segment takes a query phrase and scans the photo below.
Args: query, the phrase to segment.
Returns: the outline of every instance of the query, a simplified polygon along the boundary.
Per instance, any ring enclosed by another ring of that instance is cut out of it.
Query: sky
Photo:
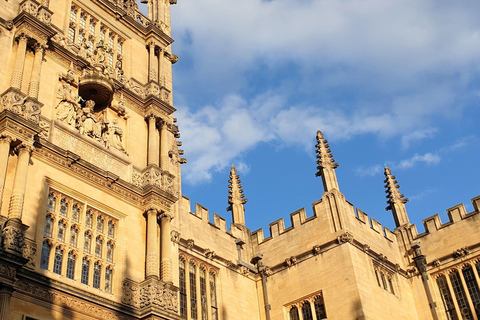
[[[444,223],[449,221],[445,210],[464,202],[468,213],[474,210],[470,199],[479,196],[480,116],[480,2],[472,0],[241,0],[180,0],[172,8],[172,50],[180,59],[173,67],[174,103],[187,163],[182,166],[182,193],[191,199],[192,211],[196,202],[231,221],[231,215],[227,210],[229,167],[236,165],[248,202],[245,206],[247,225],[252,231],[263,227],[267,237],[269,223],[284,217],[286,227],[290,226],[289,214],[305,206],[308,217],[313,214],[311,204],[320,199],[324,191],[320,177],[316,177],[315,141],[316,131],[321,130],[329,141],[334,157],[340,166],[336,170],[340,190],[349,202],[393,231],[395,227],[391,213],[386,211],[383,167],[389,166],[401,185],[400,191],[411,200],[406,205],[411,222],[417,225],[419,233],[425,231],[421,220],[438,213]]]

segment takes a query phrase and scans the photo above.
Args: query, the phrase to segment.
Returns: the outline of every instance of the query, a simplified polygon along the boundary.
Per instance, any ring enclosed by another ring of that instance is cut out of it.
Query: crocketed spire
[[[230,172],[229,181],[229,195],[228,200],[229,206],[227,207],[227,211],[232,211],[233,223],[238,224],[245,225],[245,218],[244,214],[245,210],[244,205],[247,201],[243,192],[240,178],[237,174],[236,168],[232,165]]]
[[[394,217],[395,221],[397,227],[410,224],[408,216],[406,210],[405,203],[408,202],[408,198],[405,198],[403,194],[400,193],[398,182],[395,176],[392,175],[391,169],[386,166],[384,172],[386,180],[384,180],[386,191],[387,205],[386,210],[391,210]]]
[[[333,157],[329,148],[328,140],[324,139],[323,133],[318,129],[316,138],[317,140],[316,149],[317,157],[317,167],[318,171],[315,176],[321,176],[324,187],[325,192],[329,192],[333,189],[339,190],[338,183],[336,176],[335,170],[338,166]]]

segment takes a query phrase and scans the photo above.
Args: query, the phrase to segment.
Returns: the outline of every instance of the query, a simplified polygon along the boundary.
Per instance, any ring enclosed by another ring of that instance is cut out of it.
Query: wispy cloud
[[[416,130],[410,133],[403,135],[401,140],[402,146],[405,150],[409,147],[412,142],[415,142],[426,139],[430,139],[434,136],[438,129],[434,128],[424,128],[426,129],[422,129]]]
[[[433,165],[438,164],[441,160],[441,159],[437,154],[427,153],[423,155],[416,154],[410,158],[400,161],[401,162],[396,165],[393,167],[400,169],[407,169],[411,168],[417,164],[420,163],[424,163],[428,165]]]

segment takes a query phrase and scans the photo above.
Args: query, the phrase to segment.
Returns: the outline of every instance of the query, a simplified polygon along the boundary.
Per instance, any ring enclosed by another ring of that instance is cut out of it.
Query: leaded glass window
[[[470,307],[469,307],[468,303],[463,286],[462,285],[459,273],[456,270],[450,273],[450,279],[457,302],[458,305],[460,309],[460,313],[462,314],[464,320],[469,320],[473,319],[471,313]]]
[[[77,223],[80,215],[80,208],[78,204],[74,204],[72,208],[72,220],[76,221]]]
[[[107,249],[106,258],[108,262],[113,262],[113,258],[114,244],[112,242],[108,242],[107,245]]]
[[[109,40],[108,44],[110,48],[113,48],[114,44],[114,37],[111,33],[109,36]]]
[[[109,221],[108,224],[108,236],[113,238],[115,234],[115,223],[114,225],[113,221]]]
[[[59,221],[58,223],[58,227],[57,240],[61,242],[65,242],[66,225],[64,221]]]
[[[109,67],[113,67],[113,53],[111,50],[108,54],[108,65]]]
[[[452,296],[448,287],[447,281],[445,277],[446,276],[441,276],[437,278],[437,283],[439,290],[446,312],[448,320],[458,320],[455,309],[455,307]]]
[[[48,269],[49,259],[50,255],[51,247],[47,241],[44,241],[42,245],[41,259],[40,263],[40,267],[43,269]]]
[[[84,238],[84,252],[89,253],[90,253],[91,247],[91,243],[92,237],[90,233],[86,232],[85,231]]]
[[[293,306],[290,310],[289,314],[290,316],[290,320],[299,320],[299,316],[298,309],[296,306]]]
[[[198,317],[197,310],[197,297],[196,286],[197,288],[196,279],[196,268],[195,264],[191,262],[189,265],[190,291],[190,299],[191,315],[191,319],[193,320],[197,320],[197,315]]]
[[[76,16],[77,12],[76,12],[75,8],[72,7],[71,9],[70,16],[70,21],[75,22],[76,22]]]
[[[383,284],[383,288],[386,290],[388,290],[388,287],[386,279],[384,274],[382,272],[381,277],[381,279]]]
[[[112,273],[113,273],[111,269],[109,268],[107,268],[105,272],[105,290],[107,293],[111,293],[112,291]]]
[[[306,300],[302,306],[302,312],[303,320],[313,320],[312,312],[310,302],[307,301]]]
[[[462,270],[467,288],[474,307],[476,315],[480,318],[480,293],[478,285],[476,280],[475,277],[473,269],[471,266],[467,266],[462,269]]]
[[[59,274],[61,274],[63,258],[63,250],[59,247],[58,246],[55,250],[54,263],[53,272]]]
[[[200,271],[200,289],[201,309],[201,316],[202,320],[207,320],[208,316],[207,300],[206,283],[206,273],[205,269],[201,268]]]
[[[88,285],[89,277],[90,263],[87,258],[88,257],[84,257],[82,263],[82,264],[81,283],[84,284]]]
[[[67,269],[66,274],[67,278],[72,279],[74,279],[75,268],[76,256],[72,253],[74,252],[70,252],[68,255],[67,264]]]
[[[75,28],[71,26],[70,26],[68,30],[68,40],[72,42],[74,42],[75,38]]]
[[[64,198],[63,198],[60,203],[60,215],[65,216],[67,216],[68,207],[68,203],[66,199]]]
[[[316,313],[317,320],[327,319],[325,318],[327,318],[324,304],[323,297],[317,297],[314,301],[315,315]]]
[[[72,225],[70,229],[70,240],[69,245],[72,247],[77,247],[78,231],[77,227],[74,225]]]
[[[56,198],[51,192],[48,196],[47,212],[48,211],[54,212],[55,211],[56,203]]]
[[[214,273],[210,273],[210,292],[212,319],[213,320],[218,320],[218,311],[217,304],[216,285],[216,277]]]
[[[87,228],[92,228],[93,219],[93,215],[91,211],[92,210],[88,210],[86,213],[86,217],[85,224]]]
[[[89,34],[93,36],[95,33],[95,25],[96,25],[94,21],[90,20],[89,29]]]
[[[186,281],[185,260],[184,260],[180,258],[179,263],[179,281],[180,303],[180,315],[183,319],[187,317],[187,300]]]
[[[97,261],[94,265],[93,282],[93,287],[99,290],[100,286],[101,266],[100,265]]]
[[[47,237],[52,237],[53,227],[54,220],[53,219],[51,216],[47,216],[46,218],[44,232],[44,236]]]
[[[97,219],[97,227],[96,225],[97,232],[102,233],[103,233],[104,223],[104,222],[103,218],[99,215],[98,214],[96,221]]]
[[[97,237],[95,243],[95,255],[97,258],[101,258],[102,257],[102,253],[103,239],[102,241],[101,237]]]
[[[123,44],[122,42],[118,41],[117,44],[117,52],[120,56],[122,54]]]
[[[102,28],[100,31],[100,39],[104,45],[106,33],[105,29]]]
[[[86,15],[82,14],[81,13],[80,20],[80,27],[84,29],[86,28]]]

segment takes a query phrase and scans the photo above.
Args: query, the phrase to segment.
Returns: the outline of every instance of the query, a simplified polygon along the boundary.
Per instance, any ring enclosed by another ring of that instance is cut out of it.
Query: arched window
[[[190,297],[191,315],[191,319],[194,320],[198,320],[197,315],[198,317],[197,310],[197,299],[196,286],[197,288],[196,279],[196,266],[192,261],[189,265],[190,291]]]
[[[91,18],[90,20],[89,27],[89,34],[93,36],[95,35],[95,24],[96,26],[95,20],[94,22]]]
[[[99,215],[98,215],[96,220],[97,222],[97,227],[96,225],[97,232],[102,233],[103,233],[104,226],[104,222],[103,218]]]
[[[93,287],[99,290],[100,286],[101,266],[100,265],[98,261],[94,264],[93,282]]]
[[[106,268],[105,273],[105,290],[107,293],[111,293],[112,291],[112,278],[113,270],[110,268]]]
[[[204,268],[200,268],[200,292],[201,312],[201,319],[203,320],[207,320],[208,316],[207,300],[206,285],[206,271]]]
[[[99,236],[97,236],[95,244],[95,255],[97,258],[101,258],[102,257],[102,253],[103,241],[101,237]]]
[[[218,320],[218,308],[217,304],[216,285],[216,277],[215,273],[211,272],[210,271],[209,277],[210,275],[210,290],[211,308],[212,320]]]
[[[63,250],[59,247],[58,246],[55,250],[55,253],[53,271],[54,273],[61,274],[62,269],[63,255]]]
[[[66,274],[67,278],[72,279],[74,279],[75,267],[76,257],[74,253],[72,252],[71,251],[68,255],[67,264],[67,269]]]
[[[115,233],[115,223],[114,225],[113,221],[109,221],[108,224],[108,236],[112,238],[114,237]]]
[[[388,279],[388,283],[390,288],[390,292],[393,294],[395,294],[395,290],[394,289],[392,277],[389,276]]]
[[[450,291],[448,287],[447,281],[445,276],[441,276],[436,279],[437,284],[444,306],[448,319],[449,320],[458,320],[456,314],[454,302],[451,295]]]
[[[54,219],[49,215],[47,215],[46,218],[44,232],[44,236],[47,237],[52,237],[53,227]]]
[[[77,222],[78,222],[80,213],[80,208],[78,204],[74,204],[72,208],[72,220],[76,221]]]
[[[87,228],[92,228],[93,219],[93,215],[91,211],[92,210],[88,210],[86,213],[86,215],[85,224]]]
[[[302,312],[303,320],[313,320],[312,311],[311,306],[309,301],[305,301],[303,305],[302,306]]]
[[[450,279],[460,311],[464,318],[464,319],[469,320],[473,319],[469,305],[465,293],[459,274],[456,270],[450,273]]]
[[[380,279],[379,277],[378,270],[375,269],[375,274],[378,286],[381,287]]]
[[[91,234],[87,231],[84,235],[84,252],[89,253],[90,253],[91,247],[91,242],[92,238]]]
[[[296,306],[293,306],[290,310],[289,314],[290,316],[290,320],[299,320],[299,316],[298,309]]]
[[[84,257],[82,261],[82,268],[81,279],[81,283],[84,284],[88,285],[89,278],[90,262],[89,262],[87,257]]]
[[[65,242],[66,225],[64,221],[62,220],[61,219],[58,223],[58,229],[57,236],[57,240],[61,242]]]
[[[179,282],[180,304],[180,315],[183,319],[187,317],[187,301],[186,280],[186,275],[185,270],[186,266],[185,262],[186,261],[181,258],[179,260]]]
[[[317,297],[314,302],[315,311],[317,319],[318,320],[326,319],[327,318],[324,304],[323,297]]]
[[[476,315],[480,318],[480,293],[478,285],[476,280],[475,277],[473,269],[470,265],[463,267],[462,271],[468,291],[470,295],[472,302],[475,307],[475,311]]]
[[[65,216],[67,216],[68,207],[68,203],[66,199],[64,198],[63,197],[60,203],[60,215]]]
[[[51,248],[50,244],[46,241],[44,241],[42,245],[42,251],[41,256],[40,267],[43,269],[48,269],[49,259]]]
[[[107,243],[107,249],[106,258],[108,262],[113,262],[113,258],[114,246],[113,241],[112,243],[111,241]]]
[[[381,272],[381,277],[383,285],[383,288],[386,290],[388,290],[388,287],[386,279],[384,274],[382,273]]]
[[[75,247],[77,246],[78,232],[77,226],[73,225],[72,225],[70,229],[70,239],[69,243],[71,247]]]
[[[48,211],[53,212],[55,211],[56,203],[56,199],[53,193],[50,193],[48,196],[47,212]]]

